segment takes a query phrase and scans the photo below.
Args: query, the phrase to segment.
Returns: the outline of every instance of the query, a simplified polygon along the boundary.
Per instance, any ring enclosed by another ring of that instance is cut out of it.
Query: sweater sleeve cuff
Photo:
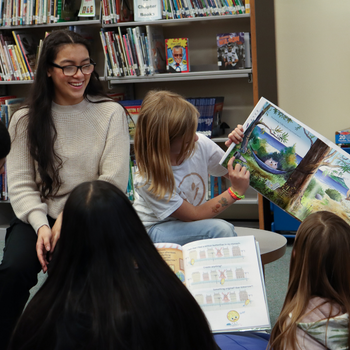
[[[43,212],[39,211],[32,211],[28,216],[28,221],[31,226],[32,226],[36,233],[38,232],[39,228],[45,225],[49,227],[50,227],[47,217]]]

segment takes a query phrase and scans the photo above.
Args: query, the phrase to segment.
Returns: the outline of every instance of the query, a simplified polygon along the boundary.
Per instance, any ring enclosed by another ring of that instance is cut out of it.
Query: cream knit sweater
[[[129,138],[127,118],[122,107],[115,102],[91,103],[85,100],[78,104],[70,106],[63,106],[52,103],[52,109],[53,117],[57,132],[57,139],[54,147],[64,163],[59,172],[62,184],[54,199],[42,199],[39,190],[41,181],[37,170],[37,165],[30,156],[27,144],[26,118],[19,119],[27,113],[26,109],[19,110],[13,115],[9,129],[12,141],[12,147],[7,160],[7,167],[9,195],[14,212],[19,219],[30,224],[36,232],[42,225],[48,225],[47,215],[56,218],[60,214],[71,191],[80,183],[97,179],[107,181],[114,184],[125,192],[128,180],[129,158]],[[99,99],[90,97],[91,101]]]

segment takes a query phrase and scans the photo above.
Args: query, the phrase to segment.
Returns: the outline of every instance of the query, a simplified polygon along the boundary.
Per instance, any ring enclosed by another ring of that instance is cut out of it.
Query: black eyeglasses
[[[79,68],[83,74],[90,74],[94,71],[96,63],[91,60],[92,61],[88,64],[79,66],[72,65],[66,66],[60,66],[52,62],[51,65],[57,68],[63,69],[62,70],[64,75],[67,76],[73,76],[78,72]]]

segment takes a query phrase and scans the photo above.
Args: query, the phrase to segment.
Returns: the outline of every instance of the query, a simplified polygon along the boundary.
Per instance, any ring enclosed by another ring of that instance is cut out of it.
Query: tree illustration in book
[[[182,73],[190,71],[189,59],[188,50],[188,38],[174,38],[165,40],[166,52],[166,62],[167,72],[172,73]]]
[[[218,65],[220,70],[227,70],[244,69],[246,66],[246,59],[245,36],[245,32],[236,32],[238,33],[233,33],[217,34],[217,53]]]
[[[250,185],[273,203],[301,221],[314,212],[324,210],[334,212],[350,224],[350,158],[349,154],[324,137],[291,116],[262,97],[243,126],[245,132],[242,144],[230,146],[220,163],[227,167],[227,162],[234,155],[235,161],[248,168],[251,172]]]

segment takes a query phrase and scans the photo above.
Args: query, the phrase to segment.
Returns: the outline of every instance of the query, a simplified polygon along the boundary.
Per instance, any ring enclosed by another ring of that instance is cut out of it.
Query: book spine
[[[130,75],[128,69],[127,61],[125,56],[124,53],[123,44],[121,39],[119,35],[120,34],[115,34],[115,40],[117,44],[118,49],[122,63],[123,70],[124,72],[124,76]]]
[[[19,57],[16,49],[16,45],[11,45],[11,49],[13,58],[17,69],[17,73],[19,78],[19,80],[25,80],[25,74],[22,66],[20,61],[20,57]]]
[[[140,76],[140,66],[138,60],[137,53],[136,55],[135,40],[131,28],[127,28],[127,33],[128,42],[127,40],[130,49],[133,65],[136,75]]]
[[[130,39],[128,34],[125,34],[125,42],[124,40],[126,50],[130,64],[132,68],[133,75],[138,75],[139,71],[137,70],[136,72],[137,64],[135,64],[133,57],[132,49],[131,48]]]
[[[129,64],[128,58],[127,56],[125,44],[123,35],[122,35],[120,27],[118,27],[118,31],[120,43],[120,45],[122,49],[123,55],[129,77],[130,76],[132,75],[131,68]]]
[[[115,56],[114,57],[113,53],[108,32],[104,32],[105,40],[106,41],[108,54],[110,58],[110,60],[112,67],[113,76],[119,76],[119,69],[117,66],[117,64]]]
[[[18,58],[23,74],[24,80],[30,80],[30,75],[26,65],[26,63],[23,56],[21,51],[18,45],[15,45],[15,48],[16,54]]]
[[[102,45],[105,58],[105,63],[108,77],[113,75],[112,68],[112,63],[110,62],[110,58],[108,52],[107,44],[105,40],[104,32],[101,29],[100,34],[100,36]]]
[[[119,70],[119,74],[120,76],[124,76],[124,68],[122,60],[120,50],[119,52],[118,44],[116,40],[115,33],[113,32],[109,32],[110,40],[112,48],[113,51],[116,58],[116,60]]]

